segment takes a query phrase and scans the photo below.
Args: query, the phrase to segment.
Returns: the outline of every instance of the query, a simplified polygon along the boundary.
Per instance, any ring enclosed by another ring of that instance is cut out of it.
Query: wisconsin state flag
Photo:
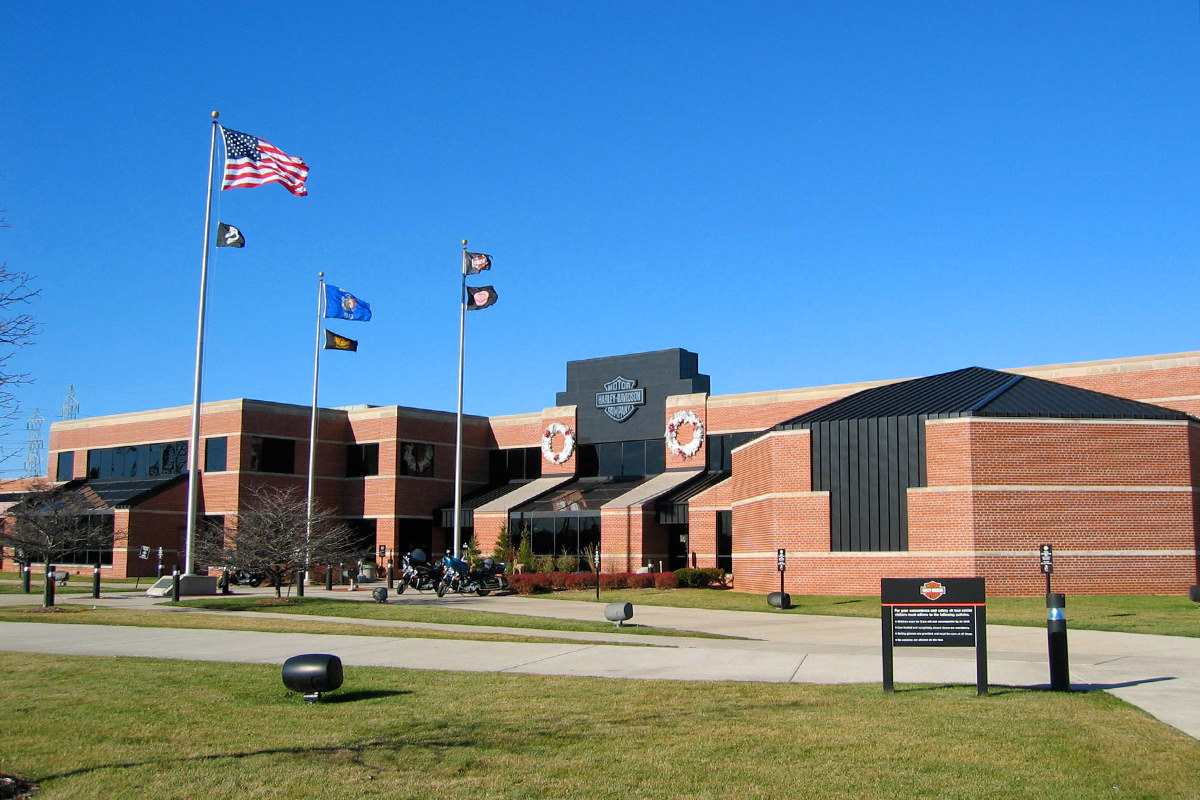
[[[483,287],[467,287],[467,310],[478,310],[494,304],[498,300],[498,295],[493,286],[487,286]]]
[[[358,341],[337,334],[325,329],[325,340],[324,349],[340,350],[347,351],[357,351]]]

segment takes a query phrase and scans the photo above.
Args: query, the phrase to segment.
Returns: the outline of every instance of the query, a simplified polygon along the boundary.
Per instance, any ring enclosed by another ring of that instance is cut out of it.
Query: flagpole
[[[460,335],[458,359],[458,376],[455,465],[454,500],[453,555],[458,558],[461,553],[461,507],[463,412],[463,391],[466,291],[467,255],[467,239],[462,239],[463,263],[460,293]]]
[[[206,291],[210,240],[216,140],[219,112],[214,110],[211,114],[212,120],[207,194],[200,288],[191,429],[189,443],[188,498],[184,555],[183,574],[193,574],[193,552],[199,501],[199,455],[203,352],[206,309]]]
[[[307,576],[307,569],[309,565],[315,488],[315,467],[318,426],[318,384],[323,312],[324,290],[323,271],[318,273],[319,279],[313,380],[313,384],[307,488],[306,544],[304,560],[297,585],[297,596],[304,597],[304,582]]]

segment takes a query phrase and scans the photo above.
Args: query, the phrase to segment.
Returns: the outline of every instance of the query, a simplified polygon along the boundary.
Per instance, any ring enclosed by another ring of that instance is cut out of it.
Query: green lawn
[[[1200,744],[1105,693],[1057,693],[1010,690],[979,698],[970,687],[905,687],[889,696],[875,686],[663,682],[347,668],[345,686],[313,706],[286,692],[277,666],[4,654],[5,679],[0,685],[0,772],[20,774],[42,782],[36,800],[110,798],[362,798],[683,799],[692,798],[1017,799],[1190,798],[1200,797]]]
[[[1066,612],[1069,628],[1152,634],[1200,637],[1200,606],[1185,596],[1142,595],[1134,596],[1084,596],[1067,596]],[[880,602],[878,597],[844,596],[791,596],[793,607],[787,610],[772,609],[767,605],[765,596],[720,589],[684,589],[666,590],[645,589],[601,591],[601,603],[614,602],[721,610],[756,611],[778,614],[804,614],[880,618]],[[992,597],[987,600],[987,622],[993,624],[1044,627],[1046,622],[1045,597]],[[531,595],[539,598],[596,602],[594,590]]]

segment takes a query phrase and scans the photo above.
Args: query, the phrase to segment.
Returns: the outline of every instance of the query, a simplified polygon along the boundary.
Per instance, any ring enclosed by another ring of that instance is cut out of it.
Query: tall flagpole
[[[315,488],[315,465],[318,428],[318,386],[323,312],[324,290],[323,272],[318,272],[319,280],[315,345],[309,455],[308,462],[306,534],[304,560],[299,575],[296,592],[297,596],[304,597],[304,582],[307,576],[307,569],[309,565]]]
[[[211,112],[212,122],[207,195],[200,289],[191,430],[189,442],[189,482],[183,574],[193,574],[193,553],[199,500],[199,454],[204,332],[206,312],[206,290],[211,228],[211,217],[215,155],[215,146],[219,113],[215,110]]]
[[[463,254],[462,281],[460,291],[460,335],[458,359],[458,379],[455,463],[454,502],[453,555],[458,558],[461,553],[461,506],[462,466],[463,406],[463,388],[466,293],[467,255],[466,249],[468,242],[462,239]]]

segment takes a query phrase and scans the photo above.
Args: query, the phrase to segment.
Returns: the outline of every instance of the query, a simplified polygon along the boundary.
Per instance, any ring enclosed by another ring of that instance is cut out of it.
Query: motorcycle
[[[475,593],[482,598],[494,591],[501,591],[508,588],[508,582],[504,574],[506,565],[489,557],[484,559],[478,568],[473,569],[464,561],[448,555],[443,558],[444,568],[442,579],[437,585],[437,595],[442,598],[448,591],[465,594]]]
[[[396,584],[396,589],[399,594],[409,587],[421,591],[434,589],[439,585],[443,575],[442,564],[440,560],[431,565],[424,550],[416,549],[403,557],[403,568]]]
[[[239,569],[234,569],[229,572],[229,580],[231,585],[258,587],[266,577],[264,573],[255,572]]]

